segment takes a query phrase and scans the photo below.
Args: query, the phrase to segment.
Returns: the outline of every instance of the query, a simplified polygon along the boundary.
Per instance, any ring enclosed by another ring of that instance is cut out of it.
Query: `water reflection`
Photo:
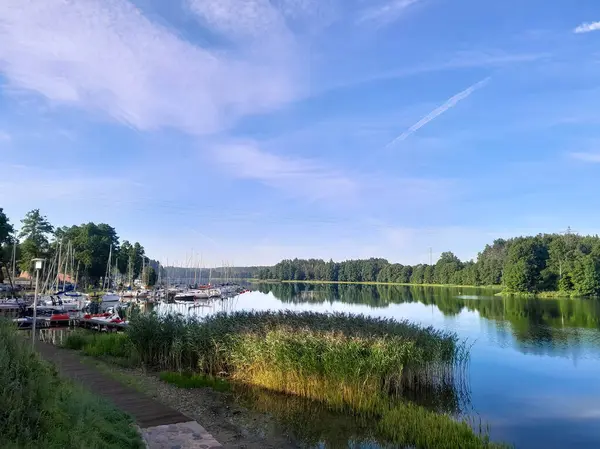
[[[446,317],[454,317],[465,311],[477,312],[481,317],[497,322],[495,331],[499,333],[498,338],[508,337],[502,333],[511,332],[516,342],[516,346],[523,352],[543,355],[576,356],[578,348],[584,345],[600,345],[600,335],[597,331],[600,326],[600,302],[591,300],[568,299],[501,298],[494,295],[498,290],[475,288],[451,288],[330,284],[279,284],[262,284],[257,287],[258,291],[266,294],[271,293],[282,302],[296,305],[305,304],[343,303],[357,305],[365,305],[371,308],[385,308],[395,304],[406,304],[417,303],[434,306]]]
[[[600,385],[597,381],[600,370],[600,302],[596,300],[504,298],[495,296],[496,290],[468,288],[454,288],[275,283],[257,285],[254,292],[199,310],[178,306],[180,313],[204,316],[220,310],[274,310],[281,309],[360,313],[380,317],[410,320],[424,325],[453,331],[473,344],[469,372],[470,398],[471,407],[466,410],[451,397],[442,401],[441,409],[466,411],[476,423],[478,419],[490,424],[492,439],[531,449],[568,447],[589,448],[600,447]],[[365,443],[375,436],[346,433],[348,446],[364,437]],[[159,309],[173,308],[162,304]],[[332,427],[343,425],[333,421]],[[339,436],[343,448],[344,436]]]
[[[256,411],[271,414],[284,429],[293,435],[294,439],[309,448],[345,449],[350,448],[363,449],[388,447],[384,439],[376,433],[376,420],[332,411],[318,402],[291,395],[281,394],[254,387],[236,385],[233,391],[237,401]]]

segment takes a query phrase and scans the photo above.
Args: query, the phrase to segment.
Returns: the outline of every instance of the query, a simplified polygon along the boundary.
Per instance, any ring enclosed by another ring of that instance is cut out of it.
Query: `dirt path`
[[[224,448],[237,449],[294,449],[303,447],[276,422],[274,418],[267,414],[249,410],[236,402],[233,394],[217,392],[209,388],[182,389],[160,381],[155,375],[149,374],[137,369],[122,368],[93,359],[88,358],[87,363],[93,364],[98,368],[123,383],[145,393],[154,399],[194,419],[211,434]]]

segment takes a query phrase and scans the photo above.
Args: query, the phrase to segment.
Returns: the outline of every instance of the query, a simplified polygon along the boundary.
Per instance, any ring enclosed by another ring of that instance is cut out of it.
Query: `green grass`
[[[77,330],[68,335],[65,340],[63,346],[69,349],[80,350],[86,355],[94,357],[109,357],[119,359],[127,359],[134,362],[137,361],[137,355],[133,346],[127,334],[123,333],[100,333],[91,331]]]
[[[466,449],[497,448],[508,448],[506,445],[490,442],[488,437],[483,430],[476,434],[467,422],[458,422],[448,416],[437,414],[409,403],[405,403],[383,414],[378,426],[379,432],[393,441],[408,447],[423,448]],[[415,431],[415,429],[425,429],[422,431]]]
[[[0,380],[0,447],[18,449],[78,449],[82,448],[99,449],[140,449],[145,447],[129,416],[119,411],[107,402],[59,377],[53,366],[44,362],[32,351],[30,343],[18,336],[12,326],[2,322],[0,326],[0,369],[2,373]]]
[[[579,295],[575,292],[555,291],[526,292],[512,292],[503,290],[503,291],[496,293],[495,296],[505,297],[526,298],[556,299],[579,298],[594,298],[594,296],[585,296]]]
[[[201,374],[197,374],[188,372],[184,373],[170,372],[161,372],[159,378],[163,381],[174,385],[178,387],[187,389],[208,387],[216,391],[225,392],[230,390],[231,386],[227,380],[217,377]]]

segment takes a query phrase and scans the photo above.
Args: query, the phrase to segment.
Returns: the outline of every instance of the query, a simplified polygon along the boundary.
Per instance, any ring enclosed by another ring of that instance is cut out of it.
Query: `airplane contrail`
[[[459,102],[463,100],[482,87],[490,80],[489,76],[457,94],[453,96],[442,105],[435,109],[412,126],[396,138],[387,144],[386,148],[391,146],[397,142],[402,141],[437,117],[453,107]]]

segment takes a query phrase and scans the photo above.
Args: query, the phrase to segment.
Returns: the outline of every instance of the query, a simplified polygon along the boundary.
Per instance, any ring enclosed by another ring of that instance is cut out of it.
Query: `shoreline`
[[[355,285],[370,285],[375,286],[379,285],[386,286],[397,286],[420,287],[432,287],[455,288],[473,288],[488,289],[501,290],[502,286],[497,285],[485,286],[453,284],[425,284],[403,283],[380,282],[374,281],[337,281],[315,280],[281,280],[273,279],[269,280],[251,279],[247,279],[247,282],[254,284],[284,283],[293,284],[332,284]]]
[[[600,298],[599,296],[583,296],[575,294],[575,292],[550,291],[530,292],[511,292],[504,290],[504,286],[500,285],[473,285],[451,284],[425,284],[403,283],[397,283],[370,281],[370,282],[344,281],[306,280],[271,280],[249,279],[246,281],[255,284],[271,284],[275,283],[284,284],[320,284],[331,285],[335,284],[350,285],[389,286],[423,287],[442,288],[463,288],[476,289],[497,290],[494,296],[501,297],[533,298],[544,299],[596,299]]]

